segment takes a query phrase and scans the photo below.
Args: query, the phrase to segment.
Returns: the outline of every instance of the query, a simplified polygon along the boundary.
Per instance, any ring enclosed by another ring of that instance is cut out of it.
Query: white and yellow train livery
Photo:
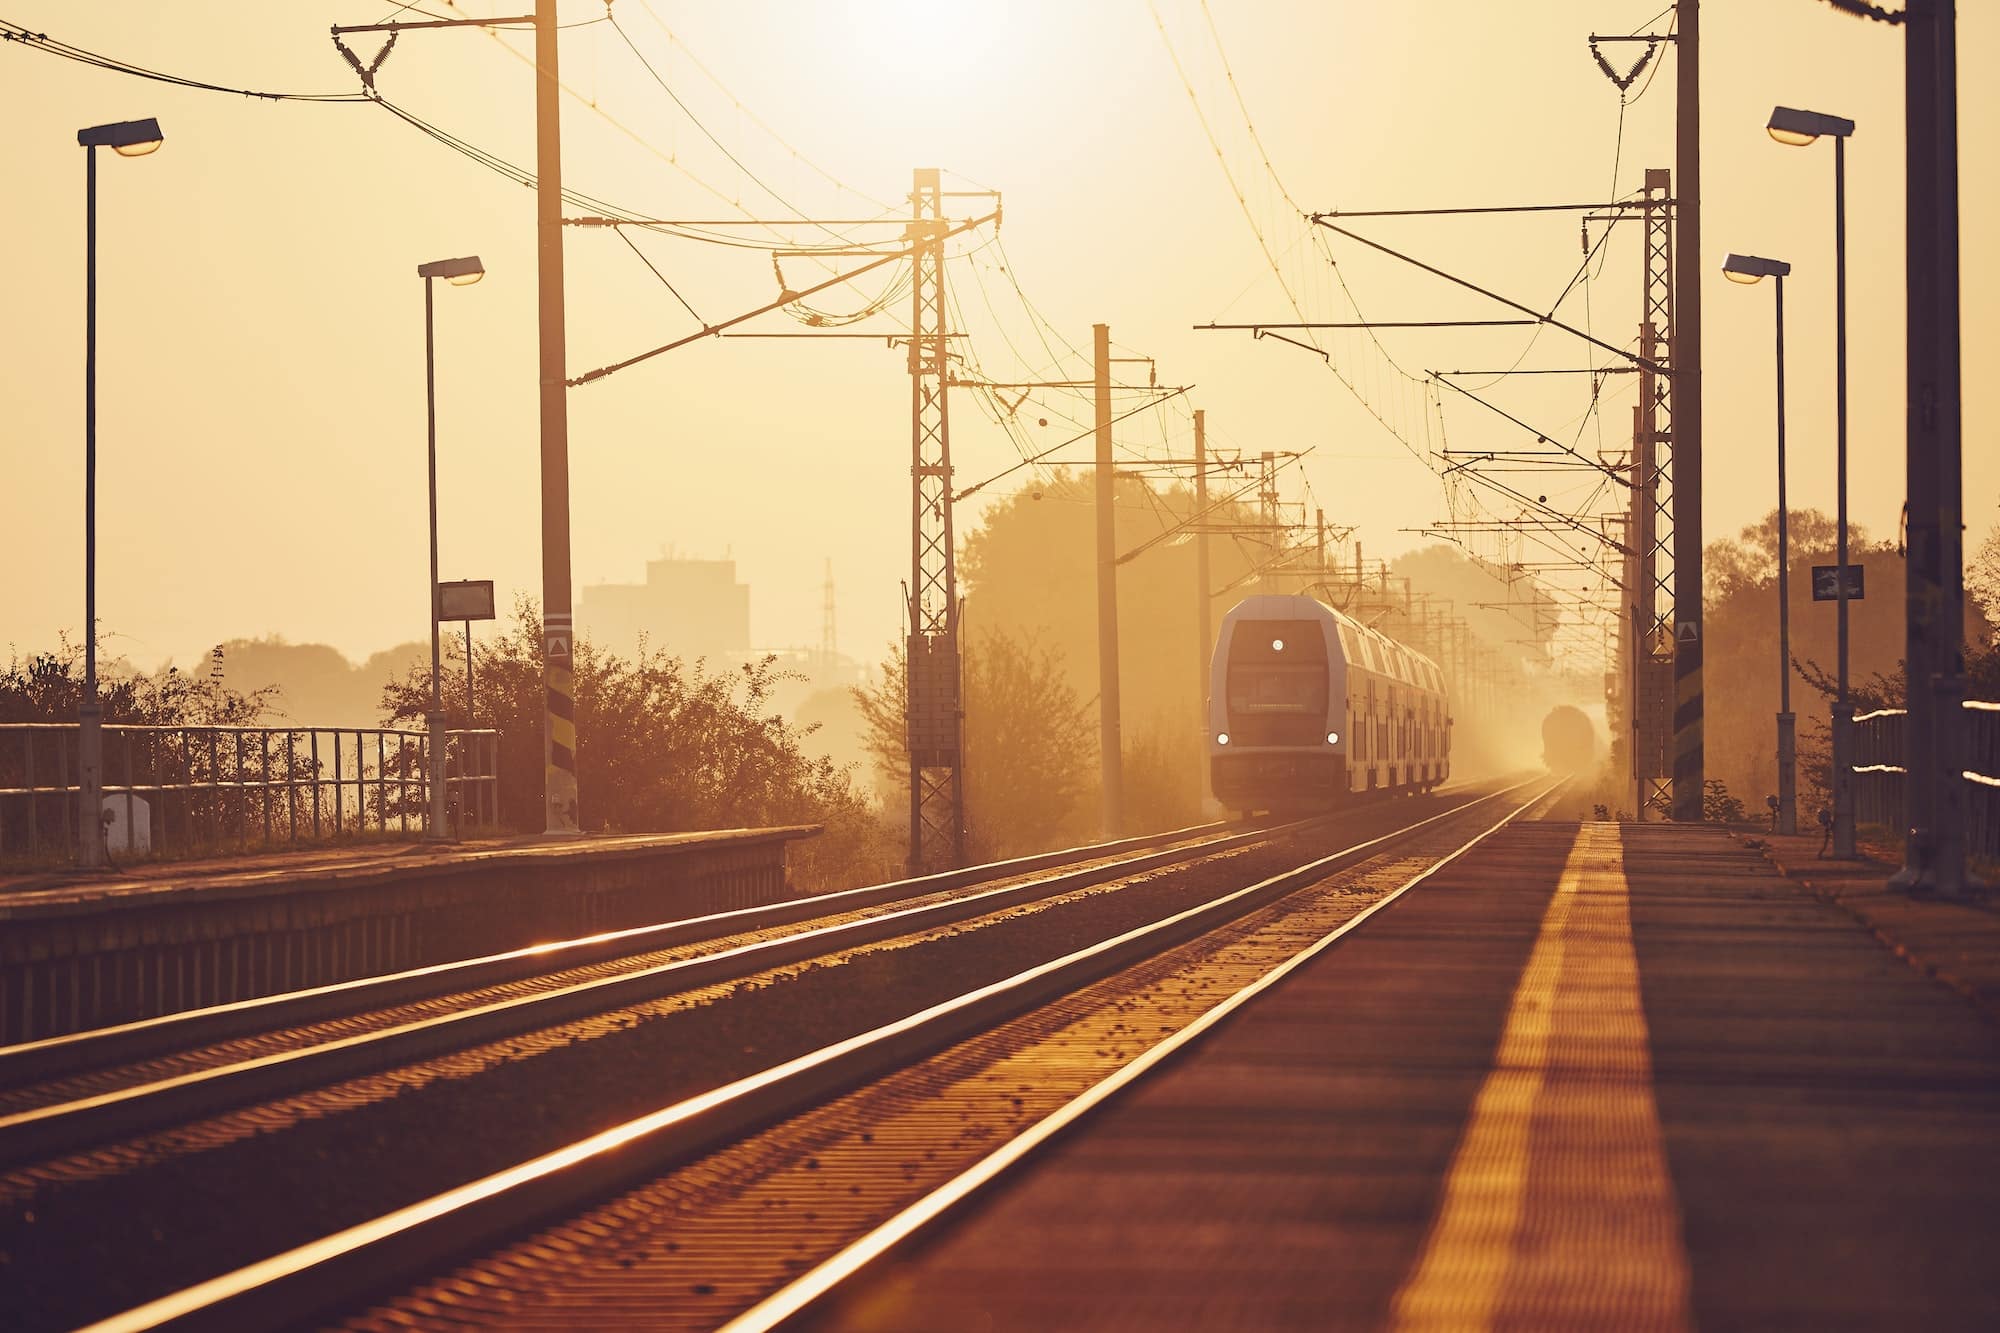
[[[1220,804],[1239,811],[1322,809],[1371,792],[1426,793],[1449,776],[1451,722],[1444,678],[1434,661],[1308,596],[1261,595],[1245,599],[1224,616],[1212,659],[1209,680],[1207,743],[1212,789]]]

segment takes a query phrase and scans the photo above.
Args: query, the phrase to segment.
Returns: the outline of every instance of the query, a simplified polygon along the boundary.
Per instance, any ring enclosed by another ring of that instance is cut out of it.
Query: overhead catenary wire
[[[621,230],[617,233],[620,238],[697,322],[707,326],[706,322],[679,291],[652,262],[629,236]]]
[[[739,196],[730,195],[687,166],[675,152],[662,148],[566,80],[558,79],[560,90],[637,145],[724,204],[749,218]],[[610,22],[634,56],[681,111],[747,179],[790,211],[800,214],[800,225],[812,225],[802,212],[763,182],[700,120],[664,79],[610,14],[597,22]],[[697,229],[655,225],[649,229],[721,245],[752,249],[806,251],[814,247],[800,245],[771,226],[766,225],[774,240],[760,243],[752,238],[699,234]],[[814,327],[854,322],[866,315],[784,307],[787,313]],[[531,68],[540,69],[537,60],[509,43],[498,26],[482,25],[482,30],[510,55]],[[642,225],[635,210],[605,209],[627,225]],[[823,227],[839,247],[852,244],[849,236]],[[455,0],[442,0],[445,5],[462,16],[465,12]],[[836,273],[830,265],[818,260],[823,272]],[[887,298],[864,298],[872,305]],[[785,290],[782,275],[778,285]],[[466,16],[477,22],[478,16]]]
[[[849,184],[827,170],[797,148],[751,108],[745,105],[657,13],[649,0],[639,0],[641,9],[669,40],[719,92],[729,99],[733,106],[796,160],[837,189],[887,211],[892,210],[895,206]]]
[[[1169,32],[1155,0],[1148,0],[1148,6],[1167,53],[1232,193],[1245,217],[1275,279],[1301,321],[1309,318],[1291,283],[1287,280],[1263,225],[1256,216],[1233,169]],[[1316,336],[1311,349],[1322,354],[1325,363],[1361,406],[1398,440],[1414,458],[1429,470],[1433,465],[1359,388],[1343,369],[1334,362],[1330,349],[1319,346]]]
[[[26,49],[112,72],[189,89],[234,95],[261,101],[333,104],[364,104],[371,100],[364,92],[310,93],[264,90],[234,86],[161,70],[80,47],[7,20],[0,20],[0,41],[18,43]]]
[[[1406,378],[1400,388],[1385,375],[1378,381],[1364,360],[1359,377],[1343,374],[1339,376],[1380,422],[1390,414],[1375,407],[1377,396],[1385,392],[1392,397],[1421,398],[1422,434],[1425,454],[1435,456],[1444,438],[1442,402],[1434,385],[1411,386],[1408,372],[1400,365],[1373,328],[1364,330],[1365,337],[1391,374],[1399,372]],[[1283,268],[1224,153],[1215,130],[1203,112],[1201,102],[1156,4],[1149,5],[1173,63],[1234,194],[1265,251],[1266,263],[1296,310],[1300,308],[1300,298],[1283,276]],[[1257,159],[1261,162],[1267,180],[1294,211],[1300,211],[1277,174],[1246,105],[1241,86],[1230,69],[1212,11],[1205,0],[1200,0],[1201,15],[1216,55]],[[1550,315],[1559,310],[1578,286],[1582,286],[1586,306],[1584,332],[1594,338],[1594,322],[1590,310],[1590,281],[1609,259],[1604,235],[1593,244],[1586,238],[1584,260],[1550,308]],[[1443,479],[1447,508],[1455,515],[1488,509],[1482,489],[1483,480],[1474,469],[1456,473],[1446,470]],[[1347,283],[1345,274],[1326,244],[1325,232],[1314,229],[1315,248],[1350,306],[1365,320],[1359,301]],[[1594,421],[1602,432],[1603,381],[1600,374],[1590,374],[1591,399],[1578,420],[1584,430]],[[1598,492],[1610,483],[1609,469],[1578,454],[1562,460],[1565,465],[1597,471]],[[1616,179],[1622,164],[1623,129],[1622,121],[1614,133],[1613,194],[1617,194]],[[1337,372],[1340,367],[1327,340],[1313,336],[1309,345]],[[1545,323],[1535,331],[1512,362],[1515,368],[1522,364],[1546,327]],[[1410,441],[1392,428],[1391,432],[1407,447]],[[1594,348],[1592,371],[1599,370]],[[1283,252],[1288,255],[1296,246],[1296,241]],[[1598,453],[1601,460],[1604,452],[1601,439]],[[1649,78],[1640,95],[1652,84]],[[1650,73],[1657,75],[1657,62]]]

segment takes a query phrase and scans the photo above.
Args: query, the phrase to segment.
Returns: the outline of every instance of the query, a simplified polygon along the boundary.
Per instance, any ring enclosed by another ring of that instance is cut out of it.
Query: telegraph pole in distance
[[[1194,513],[1196,524],[1196,577],[1198,600],[1198,636],[1197,653],[1200,670],[1197,695],[1200,711],[1199,735],[1203,744],[1197,753],[1205,753],[1208,716],[1206,702],[1213,645],[1210,551],[1206,520],[1208,504],[1205,409],[1195,409],[1193,413],[1195,474],[1194,485]],[[1201,763],[1201,794],[1205,804],[1211,798],[1211,781],[1206,760]]]
[[[1704,738],[1702,560],[1703,444],[1701,182],[1700,121],[1699,0],[1678,0],[1676,130],[1675,328],[1669,354],[1673,379],[1673,442],[1674,606],[1673,789],[1672,812],[1676,821],[1699,822],[1704,815]]]
[[[1906,473],[1908,527],[1906,570],[1906,858],[1891,887],[1956,896],[1965,892],[1966,782],[1962,775],[1963,626],[1961,384],[1955,12],[1954,0],[1908,0],[1906,14],[1907,416]]]
[[[1123,801],[1120,683],[1116,577],[1115,478],[1112,443],[1111,362],[1108,325],[1093,325],[1095,382],[1095,437],[1101,766],[1104,836],[1113,839],[1122,835]]]

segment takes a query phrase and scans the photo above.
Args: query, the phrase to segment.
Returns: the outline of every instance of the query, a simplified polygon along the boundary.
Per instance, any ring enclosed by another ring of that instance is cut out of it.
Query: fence
[[[1906,711],[1891,708],[1858,715],[1853,719],[1853,784],[1857,823],[1878,823],[1901,832],[1909,827],[1905,808],[1904,755]],[[1965,844],[1970,855],[2000,859],[2000,703],[1968,700],[1962,702],[1967,819]]]
[[[164,726],[109,724],[103,726],[103,795],[112,855],[145,851],[187,853],[299,844],[344,835],[423,831],[428,817],[428,731],[234,726]],[[68,861],[77,855],[80,808],[78,726],[74,723],[0,723],[0,859],[41,863]],[[460,831],[493,827],[498,819],[498,732],[483,729],[444,732],[448,822]]]

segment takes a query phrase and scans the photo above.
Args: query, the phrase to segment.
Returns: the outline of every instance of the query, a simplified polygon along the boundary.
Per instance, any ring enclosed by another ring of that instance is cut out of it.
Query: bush
[[[1725,782],[1718,779],[1710,779],[1704,783],[1703,806],[1703,817],[1706,822],[1731,823],[1742,823],[1750,821],[1748,811],[1741,801],[1730,793]]]
[[[1084,800],[1096,791],[1094,722],[1068,682],[1063,654],[1036,641],[991,631],[978,637],[962,661],[964,765],[968,861],[988,861],[1086,841],[1097,826],[1096,809]],[[908,778],[904,652],[898,645],[884,659],[878,684],[854,690],[881,790],[906,799]]]
[[[723,673],[642,646],[635,660],[604,652],[578,637],[574,657],[580,819],[587,831],[635,833],[819,823],[827,830],[817,840],[794,848],[793,879],[815,892],[875,879],[895,860],[890,839],[847,770],[807,751],[805,742],[813,729],[792,726],[772,708],[772,696],[783,675],[770,657]],[[539,609],[524,600],[503,633],[474,649],[477,724],[499,730],[502,823],[527,831],[542,828],[544,694]],[[419,724],[429,703],[429,671],[426,663],[384,688],[382,713],[390,725]],[[447,725],[465,726],[464,703],[446,693]],[[463,675],[463,648],[453,646],[451,674]]]

